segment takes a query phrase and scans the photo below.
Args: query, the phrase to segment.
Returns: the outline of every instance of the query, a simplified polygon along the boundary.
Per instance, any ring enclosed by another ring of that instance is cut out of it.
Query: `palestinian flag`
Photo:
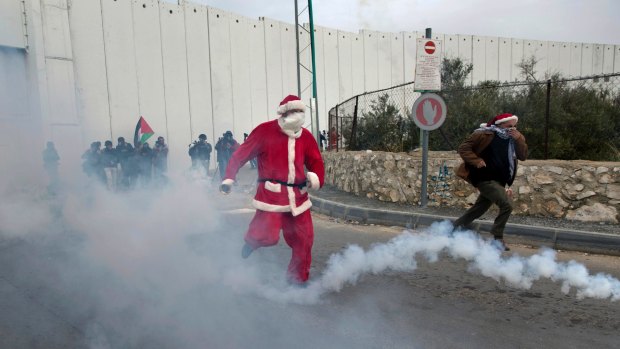
[[[154,135],[154,133],[152,129],[145,119],[141,116],[136,126],[134,134],[134,146],[138,147],[138,144],[142,144],[147,141],[150,137]]]

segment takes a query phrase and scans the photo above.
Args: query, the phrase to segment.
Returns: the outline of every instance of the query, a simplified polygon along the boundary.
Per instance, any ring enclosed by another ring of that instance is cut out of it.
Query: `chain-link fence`
[[[446,90],[436,92],[446,100],[447,110],[446,122],[438,129],[430,132],[429,145],[430,150],[456,150],[459,144],[474,130],[497,114],[507,112],[519,115],[519,129],[526,137],[531,158],[545,159],[550,158],[570,160],[576,159],[620,161],[620,73],[568,79],[553,78],[545,81],[529,81],[503,84],[491,81],[483,82],[474,87]],[[407,152],[419,146],[420,131],[411,118],[411,108],[421,93],[414,91],[413,82],[355,96],[331,109],[329,115],[328,150],[376,150],[396,152]]]

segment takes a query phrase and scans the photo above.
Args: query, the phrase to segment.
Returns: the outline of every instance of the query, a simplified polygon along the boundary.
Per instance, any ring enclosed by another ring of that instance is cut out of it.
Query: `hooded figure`
[[[258,159],[258,181],[257,190],[253,202],[256,211],[245,237],[245,244],[242,250],[242,257],[246,258],[257,248],[277,244],[281,229],[286,242],[292,249],[292,255],[288,268],[287,279],[292,283],[303,283],[308,280],[311,261],[311,252],[314,236],[310,208],[312,204],[309,200],[307,190],[318,190],[324,184],[324,165],[317,142],[311,133],[303,127],[305,106],[297,96],[289,95],[280,104],[278,110],[279,118],[260,124],[252,131],[247,139],[230,158],[221,187],[222,193],[229,193],[238,171],[246,162],[255,157]]]
[[[456,169],[456,174],[476,187],[480,193],[475,204],[453,223],[456,228],[468,228],[473,221],[481,216],[494,204],[498,206],[499,213],[495,220],[491,229],[491,233],[498,242],[501,249],[506,251],[510,249],[504,244],[503,235],[505,226],[513,209],[511,201],[512,191],[510,187],[513,183],[517,172],[518,160],[526,161],[528,149],[525,138],[516,128],[518,120],[518,116],[508,113],[504,113],[496,116],[471,134],[458,148],[458,152],[464,162]]]

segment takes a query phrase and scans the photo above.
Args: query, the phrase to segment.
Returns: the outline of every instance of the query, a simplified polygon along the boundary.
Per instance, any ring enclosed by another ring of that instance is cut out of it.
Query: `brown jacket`
[[[480,155],[491,142],[495,134],[493,131],[475,131],[459,146],[458,151],[459,154],[464,161],[455,170],[456,175],[471,183],[469,179],[469,170],[468,166],[475,167],[479,162],[483,160]],[[516,173],[518,163],[517,159],[522,161],[526,160],[528,148],[524,136],[519,132],[515,140],[515,150],[516,156],[513,177],[508,185],[511,185]]]

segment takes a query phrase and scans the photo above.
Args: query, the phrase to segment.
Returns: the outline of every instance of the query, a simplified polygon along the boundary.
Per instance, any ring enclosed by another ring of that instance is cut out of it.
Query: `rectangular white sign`
[[[442,41],[423,38],[418,38],[417,42],[416,67],[415,72],[414,89],[417,91],[441,91],[441,77],[440,73],[441,69],[442,51]]]

